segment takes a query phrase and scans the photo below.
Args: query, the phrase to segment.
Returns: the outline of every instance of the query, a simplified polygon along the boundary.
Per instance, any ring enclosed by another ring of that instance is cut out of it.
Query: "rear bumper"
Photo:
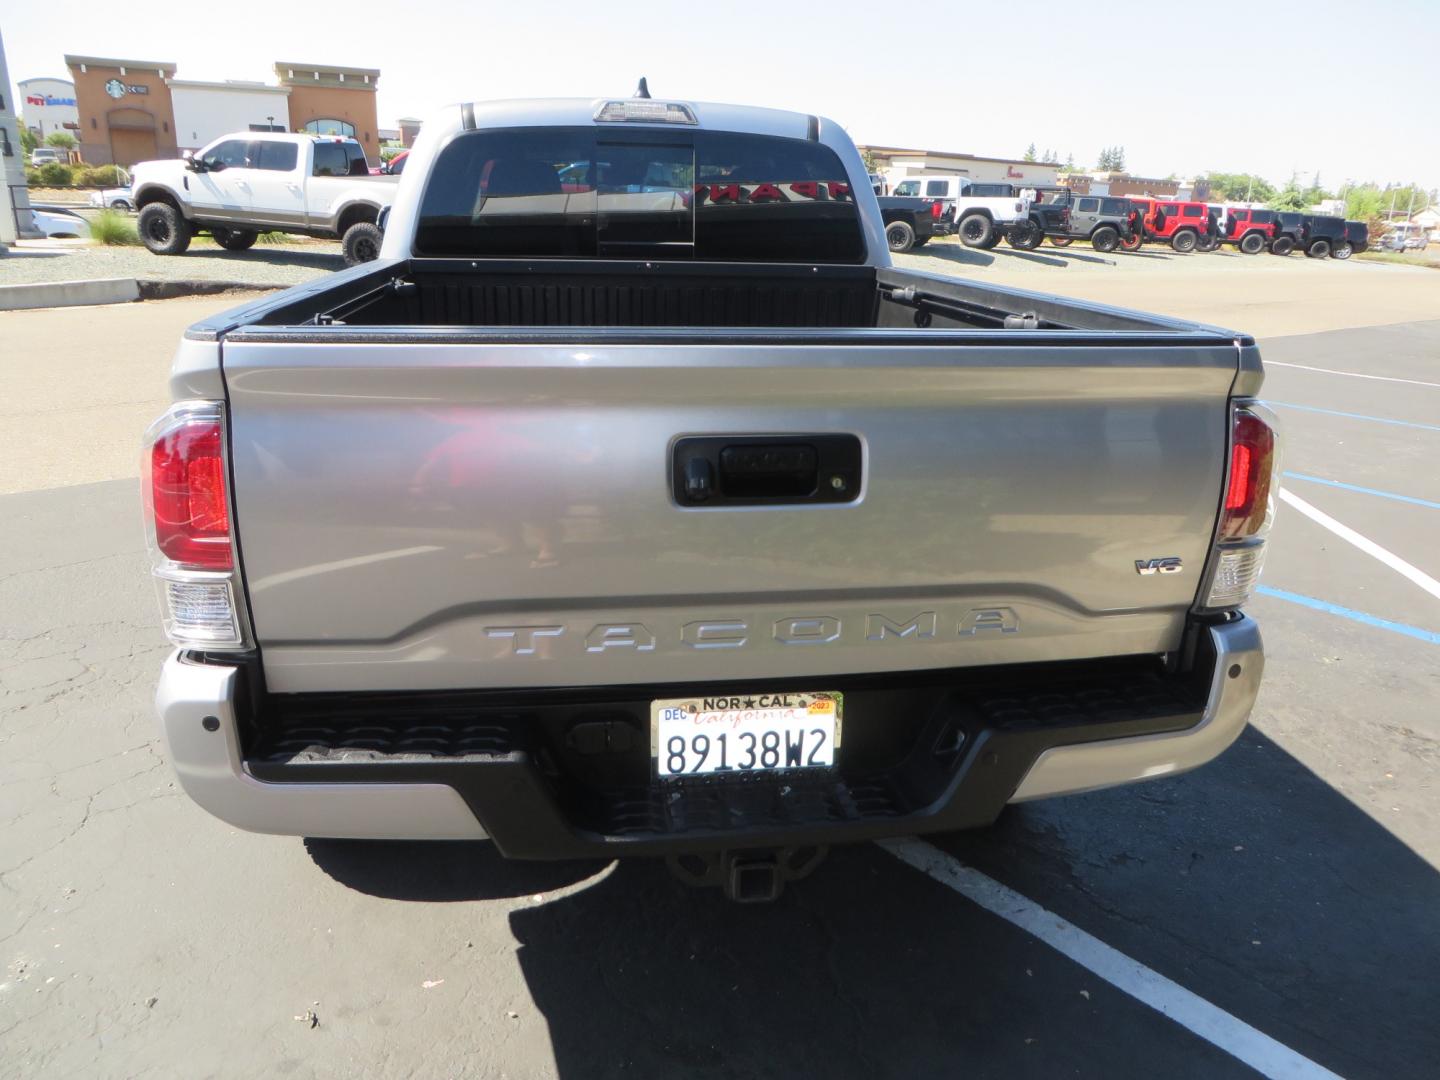
[[[428,728],[439,755],[403,751],[353,751],[314,745],[314,728],[246,758],[242,749],[242,672],[234,667],[195,663],[176,653],[164,665],[157,702],[172,762],[185,791],[210,813],[245,830],[292,835],[388,839],[492,839],[508,857],[544,859],[835,843],[983,826],[1007,804],[1180,773],[1210,761],[1230,745],[1246,724],[1264,667],[1257,625],[1243,617],[1202,631],[1196,667],[1180,690],[1130,689],[1118,694],[1103,686],[1018,700],[985,689],[941,687],[921,694],[929,713],[912,746],[885,769],[802,781],[765,781],[678,789],[646,784],[580,791],[567,783],[563,761],[522,738],[525,717],[493,710],[495,722],[455,728],[455,704],[447,705],[449,721]],[[893,700],[874,690],[879,706]]]

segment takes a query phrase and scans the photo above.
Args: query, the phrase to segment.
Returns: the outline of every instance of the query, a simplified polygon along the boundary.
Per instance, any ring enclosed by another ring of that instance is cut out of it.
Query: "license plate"
[[[842,694],[835,692],[748,694],[652,701],[652,755],[658,777],[747,775],[761,772],[833,768],[841,734]]]

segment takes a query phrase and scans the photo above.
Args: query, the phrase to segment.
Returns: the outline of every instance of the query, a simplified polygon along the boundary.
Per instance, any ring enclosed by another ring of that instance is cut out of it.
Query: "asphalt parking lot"
[[[164,647],[142,553],[136,486],[138,432],[163,403],[167,362],[183,326],[235,299],[0,314],[0,899],[0,1076],[920,1077],[1338,1076],[1386,1078],[1433,1075],[1440,1051],[1440,561],[1440,274],[1401,267],[1193,256],[1152,274],[1039,250],[1062,265],[926,249],[912,263],[1254,329],[1267,362],[1266,395],[1285,424],[1285,490],[1256,614],[1268,645],[1267,677],[1249,730],[1219,761],[1193,774],[1130,788],[1011,808],[994,829],[899,845],[844,848],[772,906],[741,906],[676,883],[658,863],[505,865],[484,845],[362,844],[246,835],[220,824],[180,795],[165,762],[149,700]]]

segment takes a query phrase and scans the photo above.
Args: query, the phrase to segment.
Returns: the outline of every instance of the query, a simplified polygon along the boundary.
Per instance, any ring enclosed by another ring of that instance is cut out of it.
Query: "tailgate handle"
[[[817,483],[817,456],[814,446],[807,444],[770,443],[724,447],[720,454],[721,489],[728,495],[741,496],[801,497],[813,494]]]
[[[675,440],[670,471],[674,500],[682,506],[779,505],[852,502],[860,495],[862,453],[860,440],[854,435],[817,434],[780,436],[754,435],[691,436]]]

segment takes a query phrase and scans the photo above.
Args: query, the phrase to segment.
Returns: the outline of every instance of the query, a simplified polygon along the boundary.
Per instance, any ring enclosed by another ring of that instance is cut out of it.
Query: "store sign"
[[[64,98],[46,94],[27,94],[24,101],[27,105],[43,107],[62,106],[77,107],[77,101],[73,98]]]
[[[136,95],[148,95],[150,87],[139,84],[125,84],[119,79],[111,79],[105,83],[104,88],[108,95],[117,100],[129,94]]]

